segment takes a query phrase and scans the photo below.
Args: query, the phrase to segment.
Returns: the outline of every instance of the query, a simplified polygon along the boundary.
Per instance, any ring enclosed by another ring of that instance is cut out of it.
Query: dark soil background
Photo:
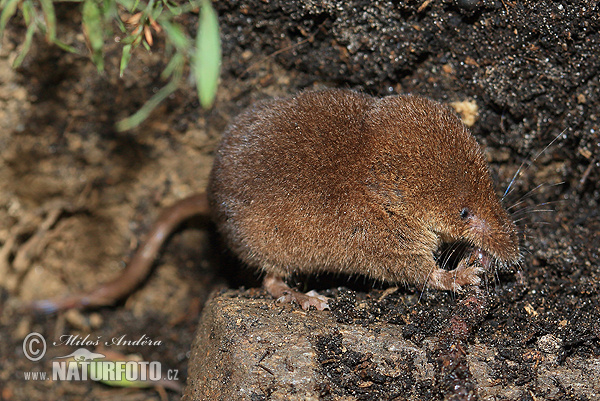
[[[305,88],[344,87],[379,95],[402,93],[421,94],[443,102],[469,102],[478,105],[477,119],[471,129],[484,148],[501,195],[520,165],[524,166],[506,202],[524,233],[524,262],[511,270],[490,273],[485,286],[491,294],[489,312],[469,338],[469,344],[484,344],[499,350],[501,360],[491,374],[502,386],[529,385],[530,399],[593,399],[574,388],[562,388],[553,394],[540,394],[535,387],[536,361],[549,338],[557,350],[557,367],[570,357],[600,358],[600,220],[599,213],[600,185],[600,9],[596,1],[361,1],[221,1],[214,3],[220,17],[223,45],[222,81],[215,106],[208,112],[199,108],[193,87],[182,89],[161,105],[139,129],[117,134],[113,123],[137,110],[164,83],[158,78],[166,63],[159,37],[151,55],[139,50],[124,78],[118,78],[119,45],[113,42],[107,54],[107,71],[99,75],[87,57],[65,53],[37,38],[22,68],[15,72],[9,68],[24,38],[24,27],[13,23],[2,42],[0,63],[0,400],[180,399],[177,392],[115,388],[92,382],[24,381],[24,371],[50,371],[50,358],[32,364],[23,356],[22,341],[29,332],[41,332],[50,343],[65,334],[137,338],[143,335],[162,342],[161,346],[111,348],[179,371],[180,383],[185,382],[188,353],[203,302],[218,283],[256,285],[252,277],[230,281],[215,256],[210,226],[191,221],[171,238],[146,285],[117,307],[45,317],[25,315],[17,309],[22,302],[75,292],[117,275],[161,208],[189,194],[204,189],[219,134],[237,113],[257,99],[288,95]],[[386,309],[363,307],[344,313],[346,323],[366,324],[381,318],[399,325],[399,334],[418,343],[438,332],[460,296],[401,287],[400,292],[420,300],[395,318]],[[85,53],[76,7],[67,4],[59,6],[60,37]],[[414,399],[440,399],[445,383],[426,389]],[[68,355],[75,347],[49,346],[48,357]],[[194,32],[194,16],[181,22]],[[351,292],[351,299],[369,299],[365,294]],[[341,278],[334,286],[354,286]],[[341,389],[338,393],[363,399]]]

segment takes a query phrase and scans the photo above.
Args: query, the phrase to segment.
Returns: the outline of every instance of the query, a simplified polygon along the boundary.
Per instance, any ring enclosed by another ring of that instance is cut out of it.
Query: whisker
[[[506,208],[506,211],[509,212],[510,212],[510,210],[526,202],[526,200],[524,199],[522,200],[520,200],[516,203],[511,206]]]
[[[443,252],[442,268],[445,269],[451,258],[454,254],[456,251],[458,247],[456,244],[452,244],[450,249],[448,251],[444,252]],[[446,254],[447,255],[443,255],[445,252]]]
[[[562,132],[555,137],[547,146],[532,159],[523,161],[515,174],[511,180],[504,194],[501,199],[503,201],[508,194],[512,192],[512,186],[516,179],[520,175],[521,171],[526,171],[544,152],[566,132],[567,128],[565,128]],[[524,165],[528,160],[529,163],[528,167],[524,170],[523,169]]]
[[[554,205],[550,204],[541,204],[537,205],[531,205],[515,211],[509,215],[512,217],[522,215],[530,212],[534,212],[538,210],[550,210],[555,211]]]
[[[513,220],[513,222],[529,216],[533,216],[534,213],[550,213],[550,212],[554,213],[557,211],[554,209],[537,209],[533,210],[529,210],[525,211],[522,213],[517,213],[512,216]]]
[[[511,215],[511,217],[517,217],[532,213],[549,212],[556,212],[556,210],[554,209],[525,209],[518,211]]]
[[[541,204],[528,206],[510,213],[511,218],[512,217],[520,215],[531,212],[535,212],[537,210],[550,210],[555,211],[557,210],[553,207],[555,203],[545,203]],[[546,207],[549,209],[542,209],[542,207]]]
[[[434,268],[430,270],[423,284],[423,286],[420,291],[420,294],[418,299],[418,303],[420,303],[425,292],[428,287],[427,288],[427,284],[435,268],[434,266]]]
[[[511,206],[506,208],[507,211],[521,204],[527,199],[531,197],[535,191],[545,186],[550,187],[562,185],[566,182],[564,181],[561,182],[553,184],[544,183],[540,184],[533,189],[529,191],[518,199],[515,204],[511,205]]]
[[[514,224],[517,224],[527,219],[527,217],[523,217],[519,219],[513,221]]]
[[[559,200],[548,201],[539,203],[532,205],[528,205],[521,208],[513,211],[508,214],[513,215],[516,213],[521,212],[521,211],[530,209],[545,206],[552,206],[557,205],[566,201],[565,199],[557,199]]]
[[[536,221],[534,222],[530,222],[527,226],[528,230],[529,229],[536,227],[540,225],[551,225],[551,223],[550,222],[540,221]],[[522,220],[525,220],[525,218],[519,220],[520,223]],[[517,224],[520,228],[522,226],[518,224]]]
[[[550,201],[542,202],[534,206],[542,206],[558,204],[563,203],[567,201],[567,199],[558,199]]]
[[[508,214],[512,217],[518,216],[532,211],[538,210],[542,210],[544,209],[539,209],[537,208],[546,207],[553,207],[565,201],[566,200],[555,200],[557,201],[552,201],[544,202],[539,204],[526,206],[514,211]],[[553,208],[550,210],[557,211],[555,210],[557,209]]]
[[[494,283],[497,289],[499,287],[501,283],[500,281],[500,277],[498,271],[500,270],[496,269],[495,268],[493,276],[494,278]]]
[[[512,178],[503,195],[501,199],[502,202],[505,198],[509,193],[510,192],[508,191],[513,192],[509,190],[511,190],[512,186],[519,174],[525,163],[525,161],[523,161],[520,166],[515,173]]]

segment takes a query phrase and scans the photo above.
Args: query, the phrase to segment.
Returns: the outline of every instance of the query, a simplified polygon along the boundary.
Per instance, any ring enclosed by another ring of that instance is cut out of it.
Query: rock
[[[398,326],[388,324],[372,325],[367,328],[357,325],[338,324],[330,311],[304,311],[295,306],[277,304],[271,299],[248,299],[234,298],[239,292],[229,291],[211,300],[204,310],[190,360],[188,385],[183,399],[188,401],[223,400],[255,400],[259,399],[280,400],[347,400],[354,399],[361,394],[381,394],[383,399],[390,399],[394,393],[407,395],[416,390],[418,383],[430,383],[433,378],[433,367],[427,360],[425,351],[403,338]]]

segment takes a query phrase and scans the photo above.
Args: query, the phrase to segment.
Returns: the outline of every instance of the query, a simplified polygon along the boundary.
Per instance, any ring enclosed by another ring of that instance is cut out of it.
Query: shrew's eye
[[[460,216],[462,219],[466,219],[470,217],[471,215],[471,214],[470,210],[466,207],[465,207],[461,209]]]

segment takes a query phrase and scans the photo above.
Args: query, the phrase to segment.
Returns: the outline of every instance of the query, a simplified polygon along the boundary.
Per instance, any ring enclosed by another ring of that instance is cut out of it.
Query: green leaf
[[[19,0],[9,0],[3,7],[2,11],[0,15],[0,40],[2,39],[5,29],[9,19],[15,14]]]
[[[130,0],[117,0],[117,3],[124,8],[129,12],[134,9],[134,1]]]
[[[139,0],[135,0],[131,6],[132,7],[128,10],[132,13],[134,13],[138,8],[140,0],[139,2]]]
[[[169,21],[165,20],[161,20],[160,23],[166,34],[168,41],[176,48],[178,52],[187,53],[192,46],[192,42],[190,40],[183,31],[180,26]]]
[[[198,10],[199,9],[199,5],[191,3],[184,4],[180,5],[172,4],[168,2],[163,2],[163,3],[168,9],[172,15],[171,17],[173,16],[177,16],[181,15],[185,13],[188,13],[194,10]]]
[[[164,8],[163,8],[162,4],[158,3],[154,8],[151,13],[150,16],[156,21],[162,13]]]
[[[40,0],[42,11],[46,24],[46,37],[49,42],[54,42],[56,35],[56,19],[55,12],[52,0]]]
[[[193,56],[194,74],[196,81],[198,93],[201,105],[205,108],[209,108],[213,104],[216,94],[220,71],[221,57],[221,45],[219,32],[218,19],[216,13],[209,0],[203,0],[201,4],[200,17],[197,37],[196,38],[196,51]]]
[[[179,53],[175,53],[171,58],[169,62],[161,74],[161,78],[165,79],[169,78],[173,74],[178,74],[180,77],[183,73],[184,64],[185,62],[183,54]]]
[[[35,12],[35,8],[32,2],[32,0],[26,0],[23,4],[22,9],[23,16],[25,23],[28,27],[32,24],[34,23]]]
[[[92,60],[97,67],[98,71],[102,71],[104,67],[103,60],[103,50],[104,42],[102,18],[99,7],[94,0],[86,0],[83,4],[82,19],[84,30],[88,39],[92,54]]]
[[[116,0],[103,0],[102,9],[102,14],[104,17],[104,21],[105,25],[109,25],[113,22],[117,24],[119,29],[123,32],[126,32],[125,25],[121,19],[119,13]]]
[[[143,33],[140,29],[136,29],[128,35],[122,39],[121,39],[120,43],[124,45],[133,44],[134,46],[132,50],[136,48],[139,44],[143,35]]]
[[[55,38],[53,42],[55,44],[60,48],[71,53],[74,53],[79,54],[79,51],[73,47],[67,44],[56,38]]]
[[[124,70],[125,70],[131,58],[132,46],[131,44],[128,44],[123,47],[123,50],[120,65],[120,77],[123,77]]]
[[[133,38],[133,42],[132,43],[134,47],[137,47],[141,42],[143,38],[143,30],[140,28],[138,32],[131,35],[129,36]]]
[[[23,46],[19,54],[13,63],[13,68],[17,68],[20,66],[29,50],[31,46],[33,36],[35,32],[36,28],[35,23],[30,23],[27,28],[25,39]]]
[[[119,131],[123,131],[131,129],[137,126],[146,119],[155,108],[164,100],[178,88],[181,78],[180,76],[174,76],[170,82],[162,88],[135,113],[131,116],[119,121],[116,125],[116,129]]]
[[[162,0],[163,3],[173,15],[180,15],[179,8],[173,5],[171,5],[168,1]]]

